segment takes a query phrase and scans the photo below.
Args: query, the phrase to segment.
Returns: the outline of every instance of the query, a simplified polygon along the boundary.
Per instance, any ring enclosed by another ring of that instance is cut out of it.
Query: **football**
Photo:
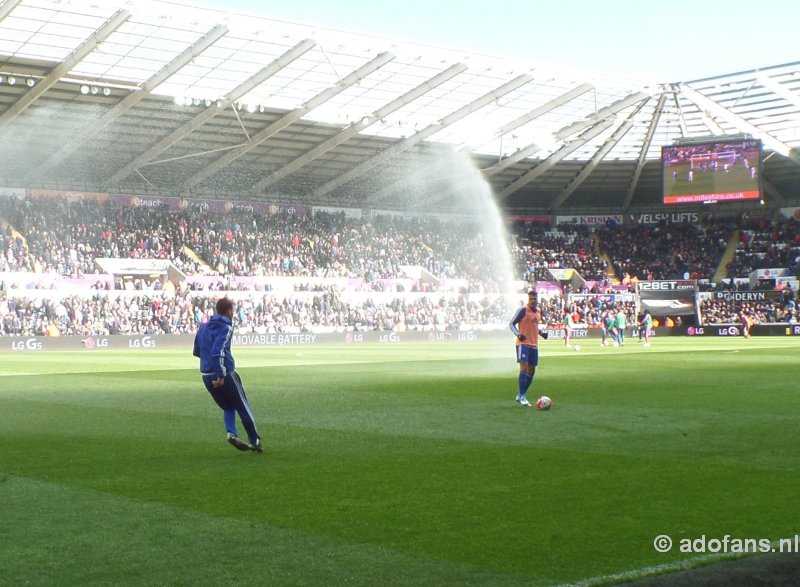
[[[550,409],[552,405],[552,401],[550,397],[546,396],[542,396],[537,400],[536,405],[537,409],[542,410],[546,410]]]
[[[580,346],[576,344],[574,347],[575,352],[580,351]]]

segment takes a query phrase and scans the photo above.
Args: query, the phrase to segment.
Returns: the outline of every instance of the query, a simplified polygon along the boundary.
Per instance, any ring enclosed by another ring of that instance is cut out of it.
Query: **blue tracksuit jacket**
[[[235,370],[235,362],[231,350],[231,342],[233,331],[233,326],[230,319],[224,315],[215,314],[208,322],[202,325],[197,332],[194,341],[193,355],[200,358],[200,370],[203,375],[213,375],[215,379],[224,378]]]

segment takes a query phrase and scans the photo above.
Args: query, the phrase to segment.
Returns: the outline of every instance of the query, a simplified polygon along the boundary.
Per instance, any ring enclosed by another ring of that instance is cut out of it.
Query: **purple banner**
[[[170,211],[191,210],[197,210],[215,213],[223,213],[237,210],[249,212],[255,215],[272,215],[280,213],[286,213],[301,217],[309,217],[312,207],[303,205],[279,203],[238,201],[232,200],[184,198],[164,196],[144,196],[117,194],[112,196],[112,200],[117,207],[139,207],[154,208],[164,206]]]

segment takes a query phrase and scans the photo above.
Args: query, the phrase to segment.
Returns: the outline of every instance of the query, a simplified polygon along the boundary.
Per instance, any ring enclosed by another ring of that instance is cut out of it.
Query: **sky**
[[[800,17],[800,0],[671,0],[666,2],[649,0],[609,0],[605,2],[584,0],[507,0],[499,4],[484,0],[399,0],[391,3],[372,0],[180,0],[185,3],[234,12],[302,23],[508,58],[531,65],[662,83],[688,81],[800,60],[800,46],[796,32]]]

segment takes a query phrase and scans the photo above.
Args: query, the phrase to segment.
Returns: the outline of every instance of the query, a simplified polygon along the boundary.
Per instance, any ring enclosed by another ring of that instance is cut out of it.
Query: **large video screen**
[[[662,146],[663,204],[708,203],[761,199],[761,174],[762,148],[761,141],[752,139],[740,139],[728,141],[724,140],[685,145]]]

